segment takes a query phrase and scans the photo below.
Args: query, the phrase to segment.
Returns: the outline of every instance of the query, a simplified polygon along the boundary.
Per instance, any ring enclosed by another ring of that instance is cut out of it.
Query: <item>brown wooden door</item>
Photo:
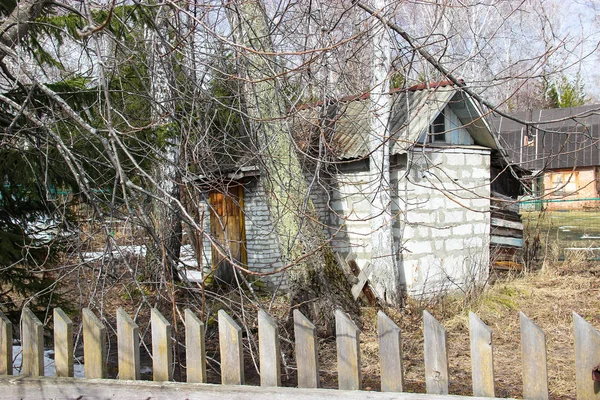
[[[211,207],[210,216],[210,224],[211,234],[214,241],[219,244],[218,249],[213,243],[212,254],[212,267],[215,278],[219,281],[226,283],[233,283],[235,279],[233,263],[239,265],[245,266],[247,261],[245,237],[245,229],[243,207],[243,187],[238,185],[229,187],[227,193],[214,191],[209,193],[209,199]]]

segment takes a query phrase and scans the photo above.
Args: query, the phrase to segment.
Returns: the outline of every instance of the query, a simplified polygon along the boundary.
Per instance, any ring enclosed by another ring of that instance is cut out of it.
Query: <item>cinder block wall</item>
[[[467,285],[473,280],[481,280],[487,277],[489,261],[490,189],[490,150],[482,148],[437,148],[405,155],[392,169],[392,211],[395,216],[394,237],[400,249],[389,249],[396,255],[399,267],[403,272],[406,289],[411,296],[431,295],[441,291]],[[344,166],[335,177],[331,198],[332,224],[341,227],[333,242],[337,250],[344,254],[351,252],[356,255],[359,266],[364,266],[371,258],[371,245],[370,200],[374,188],[367,162],[363,161]]]
[[[408,294],[413,297],[428,296],[447,290],[463,288],[475,282],[487,279],[489,268],[490,211],[490,153],[489,149],[467,148],[442,148],[428,150],[422,153],[415,153],[408,169],[397,172],[406,177],[398,179],[398,202],[406,217],[401,219],[402,242],[403,248],[400,264],[404,271]]]

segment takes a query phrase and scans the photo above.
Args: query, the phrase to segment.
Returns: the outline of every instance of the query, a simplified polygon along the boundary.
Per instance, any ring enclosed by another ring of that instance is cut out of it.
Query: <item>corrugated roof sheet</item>
[[[496,149],[496,143],[475,107],[455,86],[437,84],[433,88],[417,87],[391,93],[391,113],[389,125],[392,139],[390,154],[402,154],[419,141],[435,118],[446,105],[450,105],[474,138],[476,143]],[[302,149],[306,149],[317,135],[325,135],[330,152],[336,159],[359,159],[369,155],[369,137],[372,133],[370,127],[369,117],[371,113],[368,95],[343,99],[329,104],[325,113],[322,103],[301,106],[294,117],[293,130],[296,141]]]
[[[491,123],[499,133],[501,144],[505,149],[511,162],[530,170],[559,169],[600,165],[600,109],[600,104],[570,108],[537,110],[530,113],[521,112],[514,115],[522,120],[532,121],[535,125],[529,127],[504,117],[492,118]]]

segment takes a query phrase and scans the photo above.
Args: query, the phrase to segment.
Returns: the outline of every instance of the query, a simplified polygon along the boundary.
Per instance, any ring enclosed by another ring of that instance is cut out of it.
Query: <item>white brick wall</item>
[[[409,294],[415,296],[434,293],[441,290],[452,289],[450,280],[460,284],[470,280],[475,270],[482,278],[486,276],[489,260],[489,203],[490,151],[482,148],[440,148],[412,154],[408,169],[393,171],[392,178],[397,194],[393,201],[393,209],[398,215],[399,229],[394,229],[395,239],[405,247],[399,259],[399,265],[403,268],[406,287]],[[342,171],[335,177],[336,190],[331,195],[340,222],[347,216],[344,232],[333,242],[340,252],[352,251],[356,255],[359,266],[363,266],[370,259],[369,233],[371,228],[368,222],[370,207],[369,202],[368,171],[364,170]],[[344,206],[341,214],[339,204]]]

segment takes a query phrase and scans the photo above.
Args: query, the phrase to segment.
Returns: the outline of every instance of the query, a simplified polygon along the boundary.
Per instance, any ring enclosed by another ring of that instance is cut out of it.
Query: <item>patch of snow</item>
[[[55,363],[53,358],[54,356],[54,350],[44,350],[44,376],[55,376],[56,372]],[[13,375],[18,375],[21,373],[22,365],[22,347],[19,345],[13,345]],[[80,378],[84,378],[84,365],[75,358],[74,367],[74,377]]]
[[[143,374],[151,374],[152,372],[152,367],[147,366],[144,366],[140,367],[140,373]]]

